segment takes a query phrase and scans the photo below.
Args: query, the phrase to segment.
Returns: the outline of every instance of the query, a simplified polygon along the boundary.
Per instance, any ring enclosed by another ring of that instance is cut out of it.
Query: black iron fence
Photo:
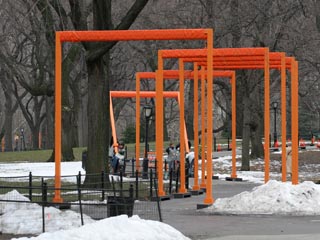
[[[79,225],[83,225],[87,221],[97,220],[119,215],[124,214],[130,216],[137,215],[141,218],[162,221],[160,203],[157,194],[157,180],[153,176],[151,179],[144,180],[140,178],[130,179],[123,179],[122,173],[118,176],[110,176],[102,172],[101,174],[83,175],[79,171],[79,175],[66,176],[62,176],[61,187],[58,189],[54,187],[54,181],[53,177],[45,176],[34,176],[30,172],[28,176],[14,177],[0,177],[0,209],[10,208],[14,204],[18,204],[18,208],[23,205],[34,206],[36,205],[41,206],[42,211],[34,224],[36,225],[42,222],[42,231],[46,231],[46,223],[53,221],[59,221],[58,215],[51,212],[53,207],[62,211],[72,210],[80,214],[74,216],[78,221]],[[23,216],[11,215],[15,218],[18,217],[22,219],[28,216]],[[57,201],[57,192],[61,201]],[[89,177],[89,181],[84,180]],[[6,218],[10,218],[10,213]],[[30,225],[30,219],[28,220]]]

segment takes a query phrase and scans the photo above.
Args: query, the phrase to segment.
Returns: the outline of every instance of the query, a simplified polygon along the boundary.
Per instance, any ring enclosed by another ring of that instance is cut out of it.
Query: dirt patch
[[[320,150],[308,151],[304,150],[306,151],[300,151],[299,154],[299,167],[300,165],[309,164],[320,164]],[[274,154],[270,154],[270,159],[281,161],[281,154],[276,154],[272,153]]]
[[[303,150],[299,151],[299,180],[302,181],[312,181],[316,182],[320,180],[320,152],[319,148],[314,150]],[[279,154],[272,153],[271,155],[270,153],[270,170],[275,172],[279,171],[280,173],[281,169],[281,154],[277,153]],[[280,168],[276,169],[278,165]]]

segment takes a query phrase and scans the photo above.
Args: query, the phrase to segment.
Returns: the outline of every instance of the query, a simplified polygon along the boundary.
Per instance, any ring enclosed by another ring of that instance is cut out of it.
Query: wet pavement
[[[265,215],[215,215],[205,212],[197,210],[198,204],[203,204],[205,194],[194,196],[187,198],[177,199],[177,198],[161,202],[163,221],[172,226],[187,236],[192,239],[218,239],[222,240],[245,239],[291,239],[320,239],[320,216],[287,216]],[[232,182],[221,180],[213,180],[213,198],[230,197],[244,191],[249,191],[258,184],[248,183],[250,182]]]

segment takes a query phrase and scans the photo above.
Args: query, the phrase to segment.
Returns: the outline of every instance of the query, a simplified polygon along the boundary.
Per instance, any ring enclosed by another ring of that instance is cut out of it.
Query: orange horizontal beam
[[[114,98],[131,98],[136,97],[137,93],[136,91],[110,91],[110,96]],[[154,91],[140,91],[140,97],[143,98],[153,98],[156,96],[156,92]],[[175,91],[167,91],[163,92],[163,97],[166,98],[178,98],[179,94],[179,92]]]
[[[258,63],[253,63],[251,64],[227,64],[223,65],[215,64],[213,66],[214,69],[219,70],[227,70],[244,69],[262,69],[265,67]],[[282,67],[277,64],[270,64],[269,67],[271,69],[279,69]],[[206,62],[199,62],[197,63],[201,66],[206,66]],[[287,69],[291,69],[291,65],[287,64],[286,67]]]
[[[179,71],[177,70],[164,70],[164,79],[167,79],[176,78],[180,75],[178,75]],[[154,72],[137,72],[137,73],[141,80],[142,79],[155,79],[156,77],[156,73]],[[184,73],[185,78],[190,78],[191,76],[192,71],[190,70],[186,70]]]
[[[85,41],[89,42],[96,41],[129,41],[152,40],[207,40],[207,29],[158,29],[156,30],[128,30],[92,31],[59,31],[60,37],[60,42],[80,42]]]
[[[179,70],[164,70],[164,79],[177,79],[179,76]],[[137,74],[140,78],[141,79],[155,79],[156,77],[156,73],[154,72],[137,72]],[[213,76],[216,77],[231,77],[234,72],[232,71],[213,71]],[[194,71],[189,70],[185,70],[184,72],[185,76],[185,79],[190,79],[191,81],[194,77]],[[205,72],[205,77],[206,75],[206,70]]]
[[[218,56],[222,56],[227,57],[227,56],[240,57],[260,56],[264,56],[265,52],[268,51],[268,48],[223,48],[219,49],[213,49],[213,55],[214,57]],[[207,49],[167,49],[165,50],[159,50],[159,54],[164,58],[179,58],[198,57],[206,57],[207,55]]]
[[[255,69],[264,67],[264,59],[260,57],[254,56],[250,58],[246,56],[245,58],[243,57],[227,57],[215,56],[213,60],[214,63],[213,67],[215,68],[222,69],[229,69],[227,68],[236,69],[242,69],[240,68],[248,69],[255,68]],[[278,53],[270,53],[272,57],[269,57],[270,68],[276,69],[280,69],[281,67],[281,52],[276,52]],[[184,63],[185,62],[197,62],[200,64],[198,65],[206,66],[206,58],[204,57],[190,57],[188,58],[183,58]],[[291,69],[291,58],[293,57],[286,57],[286,67],[287,69]],[[226,68],[220,66],[227,66]]]
[[[268,48],[223,48],[219,49],[213,49],[213,59],[214,65],[212,66],[216,69],[257,69],[264,68],[264,55]],[[183,61],[188,62],[199,62],[199,65],[206,65],[207,49],[167,49],[165,50],[159,50],[159,54],[164,58],[183,58]],[[281,52],[274,52],[269,54],[270,68],[277,69],[281,69]],[[291,57],[286,57],[286,68],[291,70]]]

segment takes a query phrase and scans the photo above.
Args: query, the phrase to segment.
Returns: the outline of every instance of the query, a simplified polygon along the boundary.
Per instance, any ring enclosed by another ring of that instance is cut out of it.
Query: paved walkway
[[[161,206],[163,215],[163,221],[177,229],[192,239],[197,239],[238,240],[252,240],[277,239],[281,240],[288,239],[292,240],[299,239],[308,239],[306,240],[320,239],[320,216],[305,217],[289,216],[259,215],[246,215],[242,216],[220,215],[211,215],[205,212],[197,211],[197,204],[202,204],[206,195],[199,195],[181,199],[173,199],[161,202]],[[229,197],[244,191],[249,190],[258,185],[246,182],[229,182],[222,180],[213,180],[213,196],[215,199],[223,197]]]

